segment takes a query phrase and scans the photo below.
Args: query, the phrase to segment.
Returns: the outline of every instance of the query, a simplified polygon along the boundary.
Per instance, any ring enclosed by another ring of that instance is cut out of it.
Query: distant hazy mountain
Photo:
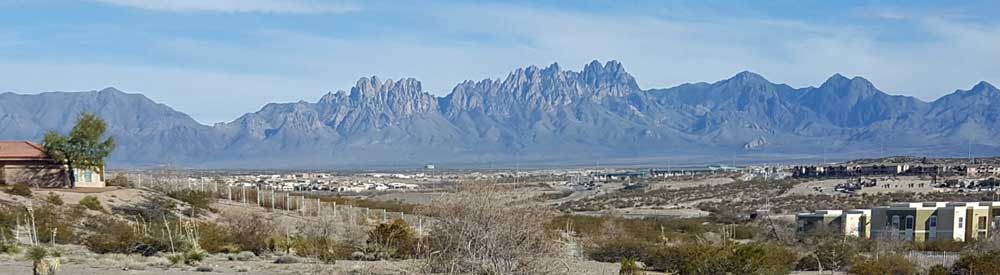
[[[145,165],[177,162],[178,163],[200,162],[212,156],[212,152],[217,150],[215,141],[219,139],[212,128],[198,123],[186,114],[176,111],[165,105],[156,103],[140,94],[126,94],[111,87],[100,91],[80,92],[55,92],[32,95],[22,95],[11,93],[0,94],[0,140],[22,139],[40,141],[47,131],[56,130],[65,133],[69,132],[81,112],[92,112],[107,120],[110,134],[115,137],[118,146],[113,156],[113,163],[119,165]]]
[[[137,166],[164,164],[203,167],[256,167],[295,168],[409,166],[431,162],[464,167],[498,165],[592,165],[596,163],[640,163],[729,161],[733,159],[771,161],[784,159],[861,157],[882,154],[965,155],[972,144],[977,154],[1000,153],[1000,142],[994,138],[1000,133],[1000,90],[983,81],[967,91],[960,90],[929,103],[912,97],[888,95],[863,78],[834,75],[818,87],[795,88],[771,82],[759,75],[747,71],[714,83],[692,83],[666,89],[642,90],[618,61],[602,64],[594,61],[578,72],[562,70],[557,63],[544,68],[532,66],[515,70],[504,78],[461,82],[444,98],[426,93],[416,79],[382,80],[376,77],[362,78],[347,92],[328,93],[315,102],[273,103],[228,123],[211,126],[200,125],[188,116],[137,94],[128,94],[109,88],[98,92],[46,93],[36,95],[0,94],[0,139],[40,139],[47,129],[68,130],[79,111],[95,112],[105,118],[122,146],[112,157],[114,165]]]

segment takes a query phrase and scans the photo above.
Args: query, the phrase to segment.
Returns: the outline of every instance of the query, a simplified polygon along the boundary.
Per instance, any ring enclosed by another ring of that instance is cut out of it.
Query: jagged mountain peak
[[[124,94],[126,93],[114,87],[107,87],[98,91],[100,93],[115,93]]]
[[[383,81],[377,76],[373,76],[371,77],[363,77],[358,80],[356,84],[351,90],[350,95],[355,98],[366,97],[374,97],[388,93],[400,93],[417,94],[423,92],[421,82],[413,78],[406,78],[395,81],[391,79],[387,79]]]
[[[756,73],[750,71],[744,70],[727,79],[727,81],[734,81],[745,82],[749,81],[762,82],[770,82],[766,78]]]
[[[985,92],[1000,93],[1000,90],[991,84],[985,81],[980,81],[968,91],[979,92]]]
[[[868,80],[859,76],[848,78],[838,73],[836,73],[825,81],[818,89],[818,91],[827,93],[831,92],[846,97],[867,97],[885,93],[879,90]]]
[[[505,77],[459,83],[447,97],[439,98],[423,91],[420,82],[412,78],[394,80],[370,76],[360,78],[352,88],[324,93],[316,103],[296,102],[269,104],[232,122],[211,127],[203,126],[176,111],[150,104],[139,94],[125,93],[111,87],[97,91],[35,95],[0,94],[0,136],[9,139],[40,138],[46,130],[69,126],[78,110],[93,110],[107,119],[113,134],[122,141],[122,148],[113,158],[116,164],[141,164],[162,162],[164,158],[191,161],[191,166],[214,162],[236,161],[254,167],[324,166],[332,164],[371,165],[404,159],[418,163],[451,161],[475,165],[486,161],[510,159],[512,151],[554,163],[581,158],[580,152],[594,152],[593,157],[643,157],[685,153],[703,153],[710,157],[740,152],[800,154],[814,152],[818,144],[861,151],[876,140],[897,140],[899,148],[921,150],[969,136],[997,136],[1000,92],[986,81],[934,102],[933,106],[910,97],[887,96],[866,79],[834,74],[819,87],[796,88],[770,82],[762,76],[747,70],[713,83],[687,84],[668,89],[642,91],[620,62],[592,60],[577,71],[564,69],[558,63],[514,69]],[[241,167],[220,163],[219,167]]]
[[[842,86],[850,82],[852,80],[848,78],[839,73],[835,73],[826,80],[821,86]]]

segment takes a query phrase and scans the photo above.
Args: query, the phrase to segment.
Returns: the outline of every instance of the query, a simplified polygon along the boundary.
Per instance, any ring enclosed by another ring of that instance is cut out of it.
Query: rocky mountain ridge
[[[68,131],[77,112],[94,112],[108,120],[111,134],[120,139],[121,147],[112,157],[112,165],[143,166],[170,164],[197,167],[254,168],[297,168],[411,166],[429,162],[481,167],[487,164],[521,162],[545,165],[585,165],[596,159],[626,163],[654,163],[667,159],[707,162],[736,158],[765,161],[837,157],[862,157],[884,155],[888,144],[889,154],[942,155],[965,154],[968,144],[975,144],[979,154],[1000,153],[1000,141],[990,138],[1000,134],[1000,91],[985,81],[927,103],[912,97],[885,94],[865,78],[834,75],[817,87],[796,88],[772,82],[748,70],[714,83],[691,83],[664,89],[643,90],[619,61],[593,62],[578,71],[563,70],[558,64],[517,69],[504,78],[461,82],[447,95],[439,98],[426,92],[416,79],[382,80],[375,76],[361,78],[350,90],[324,94],[317,102],[272,103],[229,122],[210,126],[201,125],[188,116],[138,94],[129,94],[110,88],[99,91],[78,93],[0,94],[0,139],[39,139],[49,129]]]

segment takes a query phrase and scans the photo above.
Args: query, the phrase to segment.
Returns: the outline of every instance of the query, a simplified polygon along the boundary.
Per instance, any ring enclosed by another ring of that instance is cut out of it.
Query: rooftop
[[[44,159],[49,158],[42,146],[36,143],[28,141],[0,141],[0,159]]]

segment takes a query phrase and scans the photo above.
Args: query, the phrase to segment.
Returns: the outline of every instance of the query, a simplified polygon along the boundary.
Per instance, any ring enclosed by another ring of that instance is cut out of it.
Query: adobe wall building
[[[65,188],[70,187],[70,176],[68,167],[50,158],[41,145],[28,141],[0,141],[0,185],[10,185],[22,183],[35,187],[52,188]],[[85,169],[74,169],[76,177],[76,187],[105,187],[104,174],[103,168],[96,171]]]

